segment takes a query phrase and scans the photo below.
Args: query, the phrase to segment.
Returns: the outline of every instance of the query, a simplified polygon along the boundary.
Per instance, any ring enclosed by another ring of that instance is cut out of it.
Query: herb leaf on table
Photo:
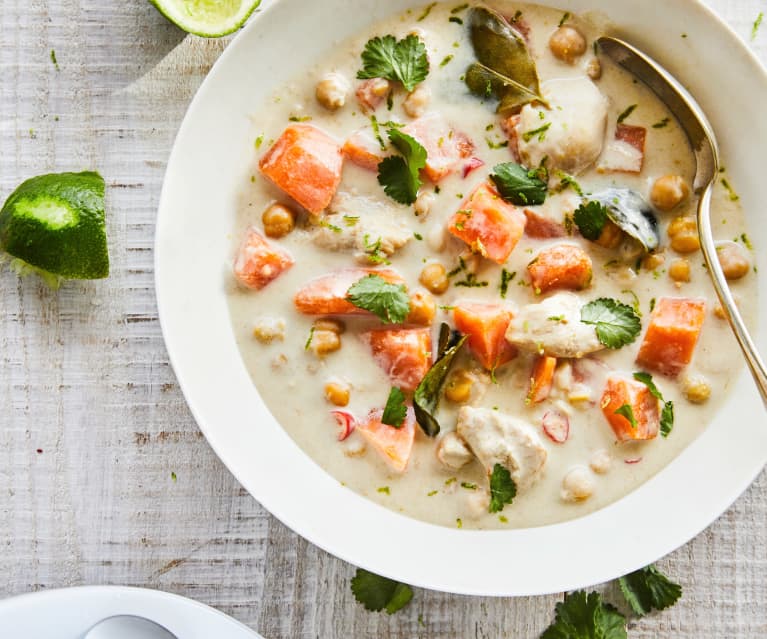
[[[644,616],[653,610],[663,610],[675,604],[682,594],[681,586],[671,581],[653,565],[641,569],[619,578],[619,585],[624,597],[636,614],[640,616]]]
[[[355,575],[351,581],[351,589],[357,601],[370,611],[380,611],[385,609],[388,614],[393,614],[409,603],[413,596],[413,592],[410,586],[375,574],[358,567]]]

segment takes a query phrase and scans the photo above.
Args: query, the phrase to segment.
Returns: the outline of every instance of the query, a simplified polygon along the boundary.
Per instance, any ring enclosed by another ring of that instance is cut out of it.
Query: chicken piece
[[[473,459],[473,454],[464,441],[454,432],[449,432],[442,437],[437,445],[436,454],[439,461],[442,465],[451,470],[458,470],[468,463]]]
[[[536,481],[543,471],[547,458],[547,451],[535,429],[524,421],[492,409],[467,407],[460,408],[457,424],[457,434],[463,439],[485,468],[490,475],[496,464],[500,464],[509,471],[518,491],[524,491]]]
[[[412,232],[395,208],[379,200],[364,196],[354,196],[347,193],[339,193],[329,207],[330,214],[319,218],[319,224],[311,231],[312,239],[317,246],[333,251],[339,251],[355,249],[358,261],[379,263],[382,258],[388,258],[409,242],[413,236]]]
[[[562,358],[581,358],[590,353],[603,349],[604,346],[597,337],[594,326],[583,323],[580,318],[583,301],[578,295],[568,292],[562,292],[551,296],[539,303],[530,304],[521,308],[511,321],[506,333],[506,340],[520,349],[548,356]]]
[[[517,127],[517,135],[520,159],[527,166],[540,166],[544,159],[548,157],[547,168],[551,171],[560,170],[573,175],[581,173],[598,159],[602,151],[607,121],[608,100],[590,79],[585,77],[550,80],[542,84],[542,94],[549,102],[552,108],[528,104],[522,109]]]

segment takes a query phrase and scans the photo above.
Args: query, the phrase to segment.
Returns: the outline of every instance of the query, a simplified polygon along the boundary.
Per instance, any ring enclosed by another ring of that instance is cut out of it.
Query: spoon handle
[[[710,212],[711,198],[713,185],[709,184],[700,197],[697,213],[697,220],[701,242],[702,251],[716,292],[731,328],[741,348],[763,401],[767,408],[767,370],[759,354],[731,293],[717,256],[710,221]]]

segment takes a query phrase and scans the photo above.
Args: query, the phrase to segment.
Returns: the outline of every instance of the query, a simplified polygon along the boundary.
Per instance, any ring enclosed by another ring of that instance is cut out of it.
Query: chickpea
[[[682,258],[674,260],[669,267],[669,275],[673,281],[677,283],[688,282],[690,281],[690,265],[687,259]]]
[[[600,449],[594,452],[590,460],[589,465],[592,471],[598,474],[606,474],[610,469],[612,465],[612,458],[609,452],[604,449]]]
[[[586,38],[576,28],[567,25],[563,25],[556,30],[549,39],[549,46],[554,56],[563,61],[569,64],[573,64],[577,58],[584,54],[587,48]]]
[[[689,197],[690,191],[688,184],[681,176],[670,174],[658,178],[654,183],[651,190],[650,197],[651,201],[654,206],[662,211],[670,211],[682,203]]]
[[[445,397],[450,401],[456,403],[465,403],[470,399],[474,378],[465,369],[458,369],[450,375],[445,388]]]
[[[346,384],[334,381],[331,381],[326,383],[324,388],[326,400],[335,405],[342,407],[348,405],[350,397],[350,387]]]
[[[649,254],[642,260],[642,268],[648,271],[652,271],[662,266],[665,262],[665,256],[661,254],[657,253]]]
[[[709,398],[711,394],[711,388],[706,378],[701,375],[688,375],[683,379],[682,386],[682,390],[687,400],[695,404],[701,404],[706,402]]]
[[[276,203],[269,206],[262,214],[262,220],[265,234],[271,238],[280,238],[285,236],[291,232],[295,225],[295,214],[289,207]]]
[[[322,356],[337,351],[341,348],[341,339],[339,334],[335,331],[322,329],[315,329],[312,333],[308,348],[312,350],[317,356]]]
[[[611,221],[607,220],[600,235],[595,242],[597,244],[605,248],[614,249],[618,247],[622,240],[624,235],[622,230],[615,224]]]
[[[345,324],[339,320],[324,318],[314,320],[313,326],[315,330],[324,330],[334,332],[339,335],[345,332]]]
[[[336,73],[328,73],[320,80],[316,86],[315,93],[317,101],[325,108],[332,111],[339,109],[345,105],[347,95],[351,88],[349,83],[343,75]]]
[[[589,468],[582,466],[577,466],[566,474],[562,482],[562,490],[561,495],[563,500],[573,502],[577,502],[587,500],[593,494],[595,487],[595,483]]]
[[[419,277],[419,282],[431,292],[436,295],[440,295],[446,291],[450,284],[445,267],[440,262],[432,262],[425,265]]]
[[[601,63],[598,58],[592,58],[588,63],[586,68],[587,74],[591,80],[599,80],[602,75],[602,68]]]
[[[408,116],[415,118],[419,117],[424,114],[431,98],[431,93],[429,89],[423,86],[419,86],[411,92],[407,96],[403,103],[403,109]]]
[[[667,233],[671,240],[670,244],[672,249],[677,252],[685,254],[697,251],[700,247],[700,243],[697,232],[697,226],[695,220],[690,217],[681,216],[674,219],[669,225]]]
[[[749,260],[742,249],[736,242],[718,242],[716,248],[717,256],[725,277],[729,280],[735,280],[740,279],[746,275],[751,270],[751,265]]]
[[[254,326],[253,335],[258,341],[264,344],[269,344],[276,340],[283,341],[285,336],[285,331],[286,325],[284,319],[266,316],[258,319]]]
[[[419,193],[414,204],[414,210],[416,215],[423,218],[427,217],[435,200],[435,195],[429,191],[424,191]]]
[[[714,314],[718,319],[725,320],[727,319],[727,315],[724,308],[723,307],[720,303],[717,303],[713,311]]]
[[[427,326],[433,322],[436,312],[436,304],[432,296],[427,292],[416,292],[410,296],[410,312],[407,318],[407,322]]]

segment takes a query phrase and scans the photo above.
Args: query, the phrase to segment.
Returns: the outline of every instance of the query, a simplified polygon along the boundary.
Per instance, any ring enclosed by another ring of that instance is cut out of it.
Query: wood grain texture
[[[472,598],[418,590],[411,606],[394,616],[368,613],[353,601],[347,582],[355,569],[312,546],[279,524],[243,490],[213,454],[192,419],[169,366],[157,318],[152,272],[154,220],[166,159],[188,101],[227,42],[184,38],[145,1],[107,2],[92,0],[0,0],[0,199],[23,179],[47,171],[98,168],[107,179],[112,276],[103,282],[70,283],[54,294],[31,278],[21,281],[4,269],[0,274],[0,596],[78,584],[121,584],[152,587],[182,594],[213,605],[272,638],[467,638],[536,637],[550,622],[557,596],[513,599]],[[673,610],[631,624],[631,638],[767,637],[767,478],[764,474],[726,514],[700,536],[662,561],[663,568],[685,586],[684,599]],[[762,5],[756,0],[710,1],[746,39]],[[764,60],[767,54],[767,30],[751,44]],[[50,50],[55,49],[60,70],[51,63]]]

